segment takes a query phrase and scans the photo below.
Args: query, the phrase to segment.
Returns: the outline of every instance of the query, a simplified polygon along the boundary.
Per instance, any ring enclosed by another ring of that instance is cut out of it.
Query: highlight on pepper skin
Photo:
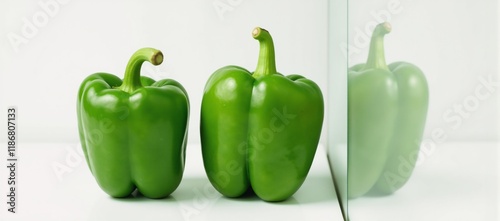
[[[422,71],[415,65],[405,62],[397,62],[387,65],[385,60],[384,43],[384,36],[392,31],[392,26],[387,22],[377,25],[371,38],[369,53],[366,64],[353,65],[349,70],[348,81],[348,198],[355,198],[370,193],[374,195],[386,195],[391,194],[403,187],[410,178],[417,159],[426,119],[429,95],[427,81]]]

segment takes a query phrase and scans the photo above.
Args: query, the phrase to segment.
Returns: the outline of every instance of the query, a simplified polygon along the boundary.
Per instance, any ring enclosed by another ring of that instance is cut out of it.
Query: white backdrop
[[[193,143],[199,143],[199,119],[201,99],[205,82],[216,69],[228,65],[239,65],[253,72],[257,62],[259,45],[250,34],[255,26],[260,26],[270,31],[274,38],[278,71],[284,74],[301,74],[318,83],[326,95],[327,53],[327,1],[317,1],[313,4],[300,0],[260,1],[230,0],[158,1],[75,1],[40,0],[27,2],[15,1],[3,1],[1,7],[0,40],[0,111],[6,111],[7,106],[14,105],[19,109],[19,138],[24,142],[78,142],[76,112],[76,93],[81,82],[86,76],[96,72],[108,72],[122,77],[128,59],[137,49],[148,46],[162,50],[165,56],[164,63],[158,67],[147,64],[143,65],[142,73],[155,79],[172,78],[182,83],[188,92],[191,103],[189,141]],[[8,36],[18,35],[27,41],[11,43]]]
[[[277,1],[251,0],[140,1],[135,2],[111,1],[40,0],[36,1],[2,1],[0,9],[0,92],[0,112],[12,104],[19,108],[19,137],[25,142],[78,142],[76,114],[76,93],[80,83],[89,74],[103,71],[121,76],[131,54],[139,48],[147,46],[163,50],[165,57],[164,64],[156,68],[148,64],[143,66],[143,74],[157,79],[174,78],[183,84],[189,93],[191,103],[189,141],[195,143],[199,142],[199,111],[204,84],[212,72],[218,68],[230,64],[239,65],[251,70],[256,66],[259,45],[251,36],[252,27],[261,26],[270,31],[275,41],[278,71],[285,74],[301,74],[317,82],[327,95],[327,1],[281,0]],[[425,137],[432,140],[433,134],[444,133],[449,141],[497,140],[498,86],[488,90],[480,89],[485,96],[477,97],[475,90],[482,85],[481,79],[498,79],[498,26],[497,3],[493,0],[483,1],[479,4],[471,1],[393,0],[350,0],[350,42],[360,50],[349,56],[351,64],[365,61],[367,50],[362,40],[367,26],[381,19],[388,19],[393,25],[393,32],[386,37],[387,62],[402,60],[417,64],[426,74],[431,89],[430,105]],[[463,106],[464,113],[454,107]],[[383,11],[389,12],[390,18],[386,17]],[[0,118],[0,123],[4,123],[6,118]]]

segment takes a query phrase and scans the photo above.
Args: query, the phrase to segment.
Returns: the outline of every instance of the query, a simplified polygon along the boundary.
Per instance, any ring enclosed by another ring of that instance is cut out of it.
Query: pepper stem
[[[253,75],[254,78],[257,79],[264,76],[273,74],[277,73],[276,69],[275,58],[274,46],[272,38],[268,31],[257,26],[252,33],[253,38],[259,41],[260,45],[260,49],[258,63]]]
[[[125,73],[122,85],[118,88],[124,91],[130,93],[142,87],[143,87],[140,78],[140,72],[143,62],[147,61],[153,64],[153,65],[157,65],[161,64],[163,60],[163,56],[162,52],[156,49],[152,48],[141,48],[134,53],[131,57],[126,67]]]
[[[364,69],[374,69],[372,68],[389,70],[386,63],[385,59],[384,46],[384,36],[390,32],[392,28],[389,22],[385,22],[377,25],[374,30],[371,39],[369,53],[367,61]]]

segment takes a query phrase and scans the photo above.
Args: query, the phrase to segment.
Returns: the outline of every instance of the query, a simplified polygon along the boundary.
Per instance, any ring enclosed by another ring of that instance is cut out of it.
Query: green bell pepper
[[[415,166],[424,129],[428,105],[428,86],[424,75],[420,69],[412,64],[404,62],[397,62],[386,66],[383,44],[383,37],[392,30],[389,23],[381,23],[373,31],[367,63],[356,65],[350,68],[348,79],[348,197],[353,198],[361,196],[370,191],[376,194],[390,194],[400,188],[408,181]]]
[[[284,76],[276,71],[275,56],[273,41],[268,31],[256,27],[251,35],[260,42],[260,53],[256,70],[252,73],[243,68],[235,66],[228,66],[218,69],[209,79],[205,87],[201,109],[201,124],[200,128],[203,160],[206,173],[210,181],[219,192],[228,197],[238,197],[249,191],[253,191],[257,196],[266,201],[281,201],[287,199],[297,191],[305,179],[312,163],[319,140],[322,126],[324,110],[323,98],[320,88],[312,81],[298,75]]]
[[[163,56],[161,52],[152,48],[142,48],[133,54],[128,63],[123,81],[114,75],[106,73],[96,73],[89,76],[83,81],[79,89],[77,106],[78,122],[81,144],[89,167],[99,186],[108,194],[113,197],[125,197],[129,195],[136,189],[145,196],[151,198],[162,198],[171,194],[177,187],[181,180],[184,168],[189,112],[189,103],[188,96],[184,88],[176,80],[166,79],[155,82],[152,78],[140,76],[140,70],[143,62],[147,61],[155,65],[162,64]]]

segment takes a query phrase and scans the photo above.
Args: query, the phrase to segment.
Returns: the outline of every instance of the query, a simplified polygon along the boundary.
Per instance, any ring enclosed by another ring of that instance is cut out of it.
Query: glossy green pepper
[[[140,76],[140,70],[143,62],[148,61],[155,65],[161,64],[163,60],[162,52],[152,48],[143,48],[134,53],[128,63],[123,81],[116,76],[106,73],[96,73],[89,76],[84,80],[79,89],[77,106],[78,122],[81,144],[89,167],[99,186],[109,195],[115,197],[125,197],[129,195],[136,189],[145,196],[151,198],[161,198],[170,195],[178,186],[182,178],[184,167],[187,136],[187,126],[189,115],[189,105],[188,96],[184,88],[176,81],[169,79],[160,80],[156,82],[151,78]]]
[[[323,98],[320,88],[312,81],[298,75],[283,76],[276,71],[274,47],[271,35],[266,30],[256,27],[251,35],[260,42],[260,53],[256,70],[252,73],[240,67],[234,66],[227,66],[217,70],[209,79],[206,85],[202,101],[201,114],[201,131],[202,152],[205,170],[210,181],[219,192],[228,197],[238,197],[250,190],[254,191],[257,196],[266,201],[279,201],[287,199],[297,191],[305,179],[312,163],[319,140],[322,126],[324,110]]]
[[[416,162],[419,151],[420,143],[425,125],[428,103],[428,86],[425,77],[420,69],[414,65],[404,62],[397,62],[386,66],[383,44],[383,37],[392,30],[389,23],[382,23],[375,28],[372,36],[367,63],[356,65],[350,68],[348,80],[348,194],[350,198],[362,196],[371,190],[374,194],[390,194],[403,186],[410,177]]]

